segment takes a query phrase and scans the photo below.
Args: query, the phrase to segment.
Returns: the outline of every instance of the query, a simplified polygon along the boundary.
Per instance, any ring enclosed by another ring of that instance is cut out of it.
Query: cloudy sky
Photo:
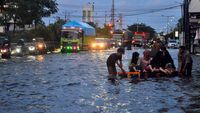
[[[181,5],[183,2],[183,0],[115,0],[115,15],[116,15],[115,19],[118,19],[118,15],[121,14],[123,15],[123,26],[124,28],[135,23],[144,23],[147,25],[151,26],[158,32],[165,31],[166,33],[167,29],[167,25],[168,27],[168,31],[176,25],[177,21],[181,16]],[[65,16],[71,20],[75,20],[80,21],[82,20],[81,15],[82,17],[82,7],[88,3],[94,3],[95,12],[94,13],[95,18],[95,22],[98,22],[99,26],[102,26],[105,22],[105,14],[107,15],[106,22],[109,23],[111,19],[110,18],[112,2],[112,0],[57,0],[59,10],[57,14],[55,14],[48,18],[45,18],[44,20],[46,24],[53,23],[56,19],[56,17],[59,17],[63,19],[65,18]]]

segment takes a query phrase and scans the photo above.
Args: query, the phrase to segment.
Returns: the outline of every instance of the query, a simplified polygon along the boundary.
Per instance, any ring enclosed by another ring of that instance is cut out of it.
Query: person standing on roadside
[[[179,47],[178,60],[178,70],[180,75],[182,76],[191,77],[192,76],[192,72],[190,71],[192,71],[192,67],[193,61],[191,56],[188,50],[186,50],[185,46],[181,46]]]

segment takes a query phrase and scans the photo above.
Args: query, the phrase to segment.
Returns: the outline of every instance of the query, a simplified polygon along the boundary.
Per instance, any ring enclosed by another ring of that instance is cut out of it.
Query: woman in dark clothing
[[[139,53],[137,52],[133,52],[131,62],[129,64],[129,71],[131,72],[140,71],[139,68],[138,59],[139,61]]]
[[[174,66],[174,62],[171,56],[166,48],[167,47],[162,46],[164,47],[161,47],[161,49],[163,57],[163,63],[164,67],[169,63],[173,64],[172,65],[172,68],[176,69],[175,64]]]
[[[139,61],[139,53],[137,52],[133,52],[131,62],[130,60],[129,67],[129,71],[132,72],[141,72],[141,70],[140,65],[138,61]],[[140,79],[138,76],[136,80],[134,75],[132,75],[131,78],[132,78],[130,82],[132,83],[136,83],[140,81]]]
[[[155,57],[154,56],[150,63],[150,66],[152,69],[153,74],[152,72],[153,77],[155,75],[157,76],[155,77],[160,77],[161,71],[161,70],[164,66],[165,65],[164,62],[163,58],[163,54],[160,50],[159,53],[158,51]]]

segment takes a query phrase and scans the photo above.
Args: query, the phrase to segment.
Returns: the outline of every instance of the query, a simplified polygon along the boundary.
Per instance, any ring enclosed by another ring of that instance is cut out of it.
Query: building
[[[199,34],[200,35],[199,31],[200,27],[200,1],[198,0],[191,0],[189,6],[189,13],[190,17],[189,21],[191,26],[190,27],[191,31],[189,31],[193,34],[193,38],[198,38],[199,37],[200,38]]]
[[[3,33],[4,33],[4,26],[2,25],[3,21],[2,23],[3,19],[3,17],[4,5],[0,5],[0,22],[1,20],[0,25],[0,34]]]
[[[90,4],[92,3],[89,3],[84,6],[83,7],[83,14],[82,21],[85,22],[89,23],[92,22],[93,24],[94,20],[94,3]]]
[[[194,44],[197,45],[199,45],[200,39],[200,0],[190,0],[189,3],[189,25],[190,39],[192,43],[191,44],[191,52],[194,52]]]

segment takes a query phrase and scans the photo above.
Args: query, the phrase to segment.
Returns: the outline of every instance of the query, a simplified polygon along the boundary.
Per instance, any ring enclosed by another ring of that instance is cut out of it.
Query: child
[[[149,73],[153,71],[153,70],[150,64],[151,61],[150,52],[149,50],[145,50],[143,53],[143,56],[140,60],[141,67],[143,71],[145,80],[148,78]]]
[[[115,65],[116,63],[118,67],[124,72],[125,72],[123,68],[122,60],[122,56],[124,53],[124,49],[122,48],[118,48],[117,51],[117,53],[113,53],[108,57],[107,62],[108,74],[109,72],[108,80],[109,80],[113,83],[117,82],[116,81],[117,70]]]
[[[141,69],[139,63],[138,64],[139,58],[139,53],[137,52],[133,52],[131,62],[129,64],[129,71],[132,72],[141,72]],[[133,78],[131,82],[134,82],[134,80]],[[141,78],[136,79],[139,81],[140,79]]]

